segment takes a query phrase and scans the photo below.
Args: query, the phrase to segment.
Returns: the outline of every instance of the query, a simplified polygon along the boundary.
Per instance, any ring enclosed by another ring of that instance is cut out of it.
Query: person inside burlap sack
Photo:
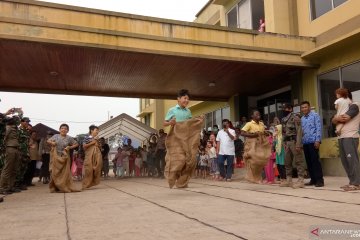
[[[265,126],[261,120],[260,112],[257,110],[253,110],[251,116],[252,120],[243,127],[241,132],[242,136],[246,137],[244,149],[244,158],[247,171],[246,180],[252,183],[262,183],[262,171],[265,166],[266,165],[271,154],[271,146],[267,138],[269,132],[265,130]]]
[[[51,145],[52,147],[50,154],[50,165],[49,167],[51,175],[51,179],[49,184],[50,192],[66,192],[64,193],[72,192],[76,192],[81,191],[74,186],[70,167],[71,163],[70,155],[69,151],[78,147],[78,143],[71,137],[67,134],[69,130],[69,126],[65,123],[60,125],[60,129],[59,127],[60,134],[56,134],[47,140],[47,143]]]
[[[101,151],[101,144],[98,138],[99,129],[97,126],[91,125],[89,128],[89,135],[85,137],[83,143],[83,147],[85,151],[85,158],[83,167],[85,172],[84,177],[82,181],[82,189],[85,189],[94,186],[98,185],[100,182],[102,165],[103,163]]]
[[[179,188],[183,188],[188,187],[188,183],[195,170],[196,164],[196,155],[200,141],[200,135],[203,124],[204,117],[202,116],[193,119],[191,112],[187,107],[189,100],[189,93],[187,89],[183,89],[178,92],[178,98],[177,96],[178,104],[174,107],[170,108],[165,118],[164,126],[171,126],[170,130],[166,138],[165,144],[166,146],[166,154],[165,159],[166,165],[164,174],[171,188],[175,185]]]

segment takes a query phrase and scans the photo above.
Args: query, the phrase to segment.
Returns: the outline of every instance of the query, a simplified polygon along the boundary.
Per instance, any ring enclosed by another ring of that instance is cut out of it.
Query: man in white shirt
[[[234,159],[235,151],[235,147],[234,143],[235,137],[235,130],[234,130],[229,127],[231,122],[227,119],[223,119],[222,123],[223,125],[223,129],[219,131],[216,138],[217,144],[218,164],[219,162],[220,173],[221,177],[227,181],[231,181],[232,171]],[[227,167],[226,172],[225,174],[225,169],[224,162],[227,161]]]

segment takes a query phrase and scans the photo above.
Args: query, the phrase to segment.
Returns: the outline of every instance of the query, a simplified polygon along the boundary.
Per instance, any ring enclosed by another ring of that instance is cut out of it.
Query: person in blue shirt
[[[321,135],[322,129],[320,116],[316,113],[311,111],[310,104],[307,100],[301,103],[301,111],[303,115],[301,119],[301,125],[303,132],[302,141],[304,153],[309,173],[311,178],[310,182],[305,184],[307,186],[315,185],[315,187],[323,187],[324,185],[323,173],[321,163],[319,157],[319,149],[321,141]]]

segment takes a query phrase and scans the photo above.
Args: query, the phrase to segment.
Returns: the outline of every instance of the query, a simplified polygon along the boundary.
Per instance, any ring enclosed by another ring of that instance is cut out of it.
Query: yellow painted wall
[[[305,100],[310,102],[311,106],[315,107],[317,112],[319,112],[318,103],[318,95],[317,76],[317,70],[315,69],[312,69],[308,70],[304,70],[302,73],[302,97],[301,101]]]
[[[321,65],[319,69],[318,68],[318,73],[323,73],[338,67],[360,60],[360,44],[358,45],[350,45],[345,47],[338,51],[334,52],[334,51],[327,53],[325,58],[321,59]]]
[[[201,23],[216,24],[212,22],[209,22],[210,19],[211,21],[213,17],[218,11],[221,19],[223,8],[221,5],[216,5],[212,4],[207,7],[207,8],[202,11],[200,15],[196,18],[194,22]]]
[[[297,21],[294,22],[294,18],[296,18],[296,12],[293,11],[295,6],[292,1],[284,0],[265,0],[264,3],[265,18],[266,28],[266,32],[269,32],[285,34],[290,34],[292,35],[297,34],[297,27],[295,24],[295,22],[297,26]]]
[[[298,17],[299,31],[299,36],[317,36],[352,18],[358,16],[360,13],[360,0],[349,0],[339,6],[319,17],[311,22],[310,9],[310,1],[306,0],[297,0]]]
[[[360,48],[356,45],[352,45],[335,52],[328,52],[324,58],[319,60],[320,66],[318,69],[303,70],[302,75],[302,80],[303,78],[302,87],[302,100],[308,100],[312,105],[316,107],[318,112],[318,90],[317,75],[321,74],[345,65],[351,63],[355,62],[360,60]]]
[[[303,82],[302,84],[303,88],[302,90],[303,100],[306,99],[310,101],[312,105],[316,104],[317,111],[319,111],[318,106],[318,102],[317,75],[321,74],[345,65],[351,63],[355,62],[360,60],[360,48],[356,45],[350,45],[344,47],[337,51],[329,51],[324,54],[325,58],[317,59],[321,66],[317,69],[311,70],[307,70],[303,71]],[[337,142],[337,138],[324,138],[322,142],[320,150],[320,158],[335,158],[339,157],[339,151]],[[360,152],[360,146],[359,149]]]
[[[190,107],[193,117],[200,116],[200,115],[208,113],[227,106],[230,104],[227,102],[214,102],[206,101],[208,102],[203,102],[193,107]]]
[[[145,114],[150,114],[150,127],[155,128],[153,129],[158,129],[162,127],[162,125],[160,126],[158,122],[159,120],[158,114],[162,114],[162,109],[158,109],[159,101],[161,106],[162,100],[160,100],[150,99],[148,105],[145,104],[145,99],[142,98],[139,100],[140,104],[140,113],[145,112],[147,113]],[[144,117],[141,117],[141,122],[145,123],[145,121]]]
[[[235,109],[235,105],[234,96],[233,96],[229,99],[228,104],[230,108],[230,121],[234,122],[235,120],[235,111],[240,111],[237,109]]]
[[[328,139],[323,139],[321,144],[320,151],[320,158],[335,158],[340,156],[339,153],[338,139],[336,138],[326,138]],[[358,147],[358,151],[360,154],[360,144]]]

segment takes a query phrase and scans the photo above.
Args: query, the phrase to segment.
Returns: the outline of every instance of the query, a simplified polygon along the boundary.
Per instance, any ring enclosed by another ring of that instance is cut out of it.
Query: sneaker
[[[324,187],[324,183],[323,182],[319,182],[315,184],[315,187]]]
[[[306,186],[310,186],[315,185],[315,183],[311,181],[310,182],[303,184]]]
[[[9,191],[13,193],[17,193],[21,192],[21,190],[17,188],[13,188],[9,190]]]
[[[0,194],[7,195],[13,194],[12,193],[12,192],[8,190],[2,190],[1,189]]]

